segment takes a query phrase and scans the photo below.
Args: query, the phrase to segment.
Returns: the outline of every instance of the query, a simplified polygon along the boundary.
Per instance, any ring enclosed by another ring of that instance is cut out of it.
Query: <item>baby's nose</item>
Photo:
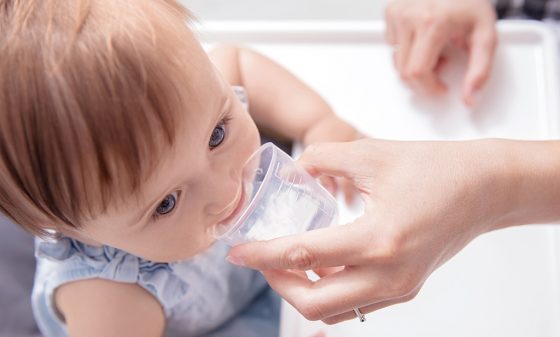
[[[226,176],[222,175],[221,179],[214,180],[210,182],[206,189],[208,203],[205,208],[205,213],[211,215],[220,215],[235,206],[234,204],[239,196],[241,186],[240,175],[234,172],[228,172]]]

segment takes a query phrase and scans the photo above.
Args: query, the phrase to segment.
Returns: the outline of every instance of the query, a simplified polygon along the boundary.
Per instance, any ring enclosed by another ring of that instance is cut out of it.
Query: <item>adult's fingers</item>
[[[416,34],[412,48],[410,52],[409,60],[405,70],[405,76],[417,89],[430,94],[442,93],[446,90],[446,86],[438,76],[437,67],[438,61],[442,55],[443,49],[447,42],[448,36],[448,32],[446,32],[445,26],[434,24]]]
[[[325,268],[317,268],[312,271],[320,278],[325,277],[329,275],[343,270],[345,268],[343,267],[329,267]]]
[[[356,243],[364,240],[364,230],[362,225],[350,224],[352,225],[335,226],[316,230],[297,235],[289,236],[267,241],[258,241],[235,246],[229,252],[228,260],[232,263],[260,270],[279,269],[287,269],[308,270],[320,268],[341,266],[365,262],[364,249]],[[371,239],[368,243],[374,244]]]
[[[329,176],[321,176],[319,179],[320,183],[331,195],[336,196],[336,195],[338,191],[338,185],[334,178]]]
[[[396,25],[396,42],[394,45],[394,58],[396,65],[396,67],[403,80],[407,82],[410,80],[407,75],[407,65],[409,58],[410,50],[412,46],[413,42],[416,37],[412,28],[411,23],[403,21]]]
[[[347,267],[342,271],[331,274],[315,282],[311,281],[304,277],[291,271],[279,270],[265,270],[263,274],[272,288],[281,296],[292,305],[306,318],[310,320],[321,320],[340,315],[351,311],[355,308],[363,308],[374,303],[385,301],[395,300],[406,295],[409,291],[404,288],[400,289],[397,281],[393,280],[382,270],[378,270],[378,273],[372,273],[369,269],[358,267]]]
[[[341,314],[322,319],[323,322],[330,325],[338,324],[339,323],[350,320],[357,319],[356,314],[353,310]],[[395,299],[392,300],[382,301],[359,309],[361,313],[365,315],[372,312],[401,302],[401,300]]]
[[[469,60],[464,82],[463,97],[464,103],[472,107],[475,103],[474,97],[476,92],[485,84],[490,74],[496,48],[497,42],[497,35],[493,21],[492,24],[483,25],[475,30],[472,35],[470,43]]]
[[[412,299],[416,294],[414,293],[406,296],[394,299],[383,301],[359,308],[360,312],[365,315],[366,314],[371,313],[380,309],[394,305],[400,303],[405,302]],[[341,314],[322,319],[323,322],[330,325],[336,324],[345,321],[356,319],[356,313],[352,310]]]
[[[338,185],[342,191],[347,205],[352,205],[355,201],[356,199],[359,195],[359,191],[353,183],[347,179],[338,179]]]

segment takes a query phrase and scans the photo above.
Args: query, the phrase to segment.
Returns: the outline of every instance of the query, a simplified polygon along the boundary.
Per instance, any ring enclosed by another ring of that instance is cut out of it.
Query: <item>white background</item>
[[[366,20],[382,18],[383,9],[388,0],[352,0],[348,1],[340,0],[284,0],[280,1],[272,0],[181,0],[195,15],[199,20]]]

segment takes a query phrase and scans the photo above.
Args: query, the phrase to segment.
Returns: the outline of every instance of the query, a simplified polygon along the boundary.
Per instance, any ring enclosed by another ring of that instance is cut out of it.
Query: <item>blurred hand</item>
[[[414,298],[429,275],[474,238],[504,220],[511,204],[512,186],[503,170],[514,170],[510,165],[504,165],[497,154],[508,153],[498,141],[436,142],[402,142],[365,139],[347,143],[327,143],[311,145],[302,155],[300,161],[311,173],[348,178],[358,188],[365,203],[365,213],[351,224],[326,228],[270,241],[249,243],[232,248],[228,258],[230,262],[262,270],[272,288],[310,320],[321,320],[330,324],[355,318],[352,308],[358,308],[365,313]],[[314,282],[308,279],[302,270],[315,270],[321,278]]]
[[[395,46],[394,55],[395,65],[402,79],[406,82],[415,90],[429,94],[437,94],[445,92],[447,88],[439,77],[438,72],[447,60],[443,54],[445,47],[451,44],[467,49],[469,53],[469,62],[463,85],[463,101],[470,106],[475,104],[474,95],[485,83],[490,73],[497,42],[497,36],[495,24],[496,16],[490,0],[391,0],[388,5],[385,12],[387,29],[386,36],[388,43]]]

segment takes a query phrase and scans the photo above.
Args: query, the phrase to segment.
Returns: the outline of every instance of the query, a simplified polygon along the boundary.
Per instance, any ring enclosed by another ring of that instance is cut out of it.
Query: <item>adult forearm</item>
[[[499,141],[496,150],[496,155],[501,156],[502,160],[498,160],[499,169],[504,178],[505,186],[504,192],[508,194],[504,199],[509,205],[504,215],[495,222],[495,228],[499,228],[527,224],[533,224],[552,223],[560,220],[560,141]]]

